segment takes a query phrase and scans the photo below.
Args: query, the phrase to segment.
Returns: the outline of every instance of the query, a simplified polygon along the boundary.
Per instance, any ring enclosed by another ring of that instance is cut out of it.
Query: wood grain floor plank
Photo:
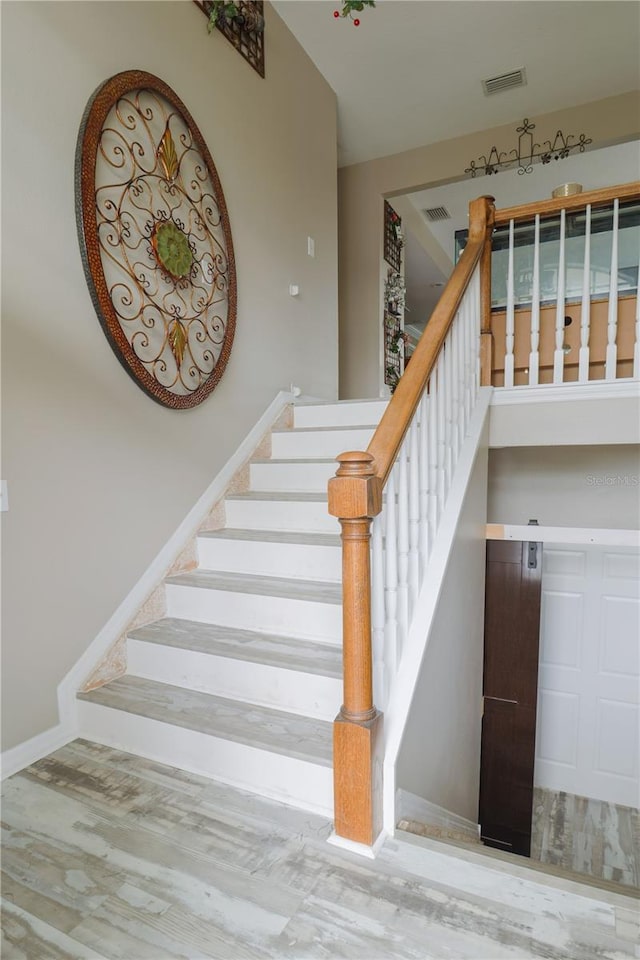
[[[528,957],[555,960],[618,960],[634,956],[633,900],[624,897],[621,912],[594,891],[579,893],[569,884],[545,885],[543,876],[511,875],[499,861],[487,867],[479,856],[448,854],[444,845],[421,838],[388,840],[374,862],[326,843],[331,826],[325,819],[204,779],[80,740],[4,782],[3,815],[7,836],[3,960],[37,960],[99,957],[108,960],[348,960],[509,960]]]
[[[3,960],[107,960],[103,954],[62,933],[39,918],[26,912],[13,904],[2,901],[2,929],[0,941],[0,949]],[[160,960],[157,956],[152,960]]]

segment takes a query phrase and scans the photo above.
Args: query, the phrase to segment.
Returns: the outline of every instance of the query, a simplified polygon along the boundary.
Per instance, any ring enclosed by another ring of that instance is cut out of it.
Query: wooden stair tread
[[[281,530],[242,529],[237,528],[224,528],[214,531],[203,531],[197,534],[199,538],[222,539],[303,545],[338,547],[341,545],[341,539],[339,534],[331,534]]]
[[[243,743],[253,747],[329,767],[332,761],[332,723],[187,689],[134,676],[126,675],[92,691],[78,694],[78,698],[87,702],[122,711],[226,740]]]
[[[292,578],[286,578],[197,569],[193,571],[168,577],[165,582],[169,585],[192,587],[231,592],[260,595],[323,603],[338,604],[342,603],[342,586],[341,582],[315,581]]]
[[[342,676],[342,652],[338,645],[316,642],[205,623],[175,618],[165,618],[131,631],[128,636],[134,640],[158,644],[233,659],[253,662],[327,677],[338,678]]]

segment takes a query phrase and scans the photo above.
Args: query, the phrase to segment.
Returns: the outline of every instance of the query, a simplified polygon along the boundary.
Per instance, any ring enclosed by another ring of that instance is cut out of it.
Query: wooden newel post
[[[492,237],[495,219],[495,207],[494,198],[490,196],[482,196],[470,204],[470,233],[474,226],[479,230],[486,230],[480,262],[481,335],[480,340],[480,386],[490,386],[492,380],[493,358],[493,338],[491,326],[491,253]]]
[[[337,475],[328,482],[329,513],[339,519],[342,530],[343,558],[343,704],[334,724],[334,805],[335,831],[341,837],[368,845],[373,845],[382,827],[382,776],[380,752],[382,744],[382,716],[374,707],[372,684],[370,535],[371,521],[382,509],[382,483],[375,473],[372,456],[364,452],[348,452],[340,455]]]

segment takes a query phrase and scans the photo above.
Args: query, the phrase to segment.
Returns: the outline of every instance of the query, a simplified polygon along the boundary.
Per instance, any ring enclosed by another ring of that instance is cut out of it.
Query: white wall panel
[[[549,763],[575,768],[577,761],[579,699],[577,695],[548,690],[544,690],[540,692],[537,738],[537,751],[540,758]]]
[[[578,550],[545,545],[543,568],[538,709],[535,782],[539,786],[631,806],[640,805],[639,765],[640,687],[640,555],[637,549],[590,546]]]
[[[583,596],[578,593],[545,591],[542,600],[540,658],[542,663],[579,668],[580,663],[580,651],[583,626]]]

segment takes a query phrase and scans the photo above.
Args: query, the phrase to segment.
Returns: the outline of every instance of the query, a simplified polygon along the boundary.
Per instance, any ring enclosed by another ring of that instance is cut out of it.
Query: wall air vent
[[[512,88],[526,85],[526,76],[525,69],[521,68],[498,76],[483,80],[482,83],[483,89],[486,96],[492,95]]]
[[[422,211],[427,220],[431,222],[443,221],[451,218],[451,215],[447,209],[443,206],[439,206],[431,208],[426,208]]]

